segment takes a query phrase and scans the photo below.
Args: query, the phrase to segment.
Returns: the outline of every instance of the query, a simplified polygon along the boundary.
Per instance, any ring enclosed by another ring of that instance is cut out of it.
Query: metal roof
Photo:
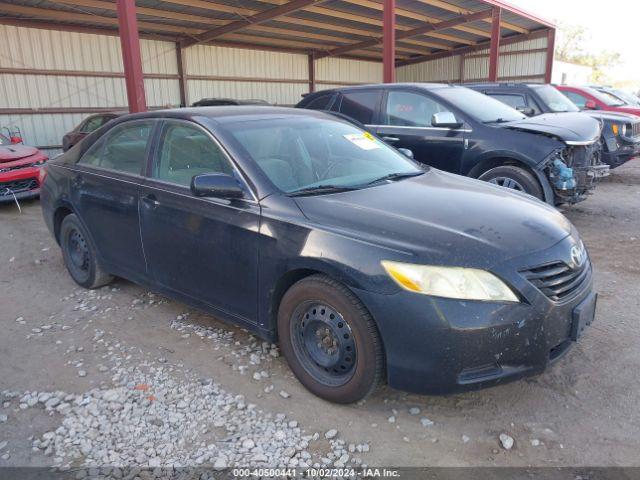
[[[313,54],[317,57],[336,56],[380,61],[382,54],[382,0],[136,0],[140,36],[180,42],[184,46],[199,44],[212,44]],[[551,23],[500,0],[396,0],[396,60],[401,63],[440,57],[487,48],[491,33],[491,10],[496,7],[501,8],[501,38],[508,42],[541,36],[554,27]],[[115,0],[4,0],[0,5],[0,23],[63,30],[117,34],[118,24]]]

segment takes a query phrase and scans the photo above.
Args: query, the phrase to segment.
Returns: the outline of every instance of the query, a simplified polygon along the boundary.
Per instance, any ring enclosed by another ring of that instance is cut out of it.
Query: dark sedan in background
[[[547,113],[554,113],[558,114],[573,113],[582,111],[570,99],[550,84],[499,83],[466,84],[466,86],[498,100],[532,117]],[[596,110],[584,110],[583,113],[603,123],[601,142],[602,147],[601,154],[603,162],[614,169],[640,154],[640,117],[625,113]]]
[[[332,111],[354,119],[395,147],[412,150],[416,160],[443,170],[476,178],[527,193],[550,204],[573,203],[584,200],[600,178],[609,174],[609,167],[600,161],[600,124],[595,120],[579,114],[561,117],[551,115],[529,118],[511,107],[465,87],[441,84],[413,83],[399,83],[339,88],[306,95],[296,107],[308,109]]]
[[[354,402],[370,394],[384,377],[392,387],[418,392],[442,393],[487,386],[537,373],[562,356],[593,319],[596,300],[589,257],[577,231],[559,211],[522,193],[419,165],[369,133],[330,115],[306,110],[265,107],[203,107],[123,116],[98,130],[68,152],[49,163],[41,195],[45,222],[59,244],[69,273],[77,283],[89,289],[107,284],[116,274],[210,312],[278,343],[296,376],[311,392],[334,402]]]

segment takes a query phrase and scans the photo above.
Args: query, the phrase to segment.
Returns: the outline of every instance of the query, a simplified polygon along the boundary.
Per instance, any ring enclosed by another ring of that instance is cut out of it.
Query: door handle
[[[160,203],[157,199],[157,198],[154,194],[150,194],[142,198],[143,203],[147,206],[151,208],[155,208],[160,205]]]
[[[383,136],[382,139],[383,141],[391,143],[400,141],[401,140],[397,137],[387,136]]]

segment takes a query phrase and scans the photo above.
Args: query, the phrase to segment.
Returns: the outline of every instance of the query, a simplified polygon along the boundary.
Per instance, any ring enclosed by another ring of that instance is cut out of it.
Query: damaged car
[[[526,115],[532,117],[547,113],[553,113],[562,115],[581,111],[569,98],[551,85],[547,84],[501,83],[483,83],[481,84],[467,84],[466,86],[498,100],[514,108]],[[640,155],[640,117],[628,113],[598,110],[584,110],[583,113],[603,123],[602,134],[600,140],[602,161],[607,164],[613,169]]]
[[[339,88],[306,95],[296,107],[339,112],[363,124],[389,144],[412,151],[416,160],[443,170],[476,178],[524,192],[552,205],[581,202],[595,187],[598,180],[609,174],[609,166],[601,161],[601,123],[582,114],[562,116],[547,115],[531,118],[500,102],[468,88],[445,84],[399,83]]]
[[[49,158],[43,153],[39,149],[22,144],[20,138],[10,139],[0,133],[0,203],[12,202],[37,197],[40,192],[40,174],[41,168]]]
[[[108,284],[115,274],[239,325],[270,341],[277,341],[296,378],[313,393],[329,401],[345,403],[361,401],[385,380],[393,388],[422,393],[445,393],[490,386],[539,373],[566,354],[594,319],[597,299],[589,256],[577,230],[557,209],[521,193],[418,164],[373,135],[331,115],[299,108],[246,107],[202,107],[127,115],[114,120],[47,165],[41,204],[46,224],[60,246],[69,275],[82,287],[93,288]]]

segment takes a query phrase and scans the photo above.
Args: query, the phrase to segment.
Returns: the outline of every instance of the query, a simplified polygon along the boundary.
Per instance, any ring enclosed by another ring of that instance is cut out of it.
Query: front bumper
[[[551,300],[514,269],[514,265],[524,265],[517,261],[507,263],[495,271],[523,295],[522,304],[508,304],[454,300],[426,296],[402,290],[392,295],[377,294],[361,290],[354,290],[370,311],[377,323],[386,352],[388,382],[391,387],[417,393],[444,394],[491,386],[541,372],[568,351],[573,344],[572,333],[576,308],[593,298],[591,273],[570,297],[558,302]],[[554,246],[555,251],[537,255],[541,258],[530,258],[528,265],[540,265],[560,252],[565,253],[567,241]],[[511,277],[506,276],[506,271],[512,271]]]
[[[616,138],[607,139],[606,146],[608,148],[603,149],[601,156],[603,162],[609,165],[611,169],[616,168],[620,166],[633,158],[640,156],[640,139],[631,139],[623,136],[620,143]]]
[[[37,197],[40,192],[39,173],[40,167],[27,167],[0,173],[0,203],[5,203]]]

